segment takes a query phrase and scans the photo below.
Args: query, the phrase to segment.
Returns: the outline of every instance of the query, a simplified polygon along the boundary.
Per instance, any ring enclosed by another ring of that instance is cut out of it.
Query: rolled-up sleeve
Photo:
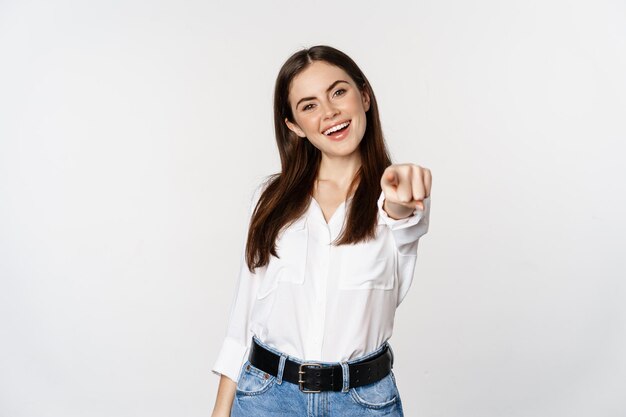
[[[225,375],[235,382],[238,382],[240,371],[248,356],[252,335],[250,327],[251,312],[254,306],[261,276],[267,267],[257,268],[254,273],[250,272],[245,261],[245,247],[247,239],[247,229],[241,251],[240,269],[231,306],[227,327],[226,335],[223,339],[217,358],[211,370],[215,375]],[[254,189],[249,212],[250,218],[260,196],[263,184]]]

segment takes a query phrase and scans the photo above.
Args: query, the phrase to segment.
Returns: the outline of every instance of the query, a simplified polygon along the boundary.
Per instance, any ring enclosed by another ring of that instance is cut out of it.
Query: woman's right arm
[[[235,288],[235,292],[231,306],[227,329],[220,351],[212,369],[213,373],[220,376],[217,395],[212,417],[229,417],[236,392],[237,380],[241,372],[242,366],[248,355],[252,334],[250,326],[251,313],[255,302],[260,280],[266,267],[259,268],[254,272],[250,272],[245,261],[245,238],[242,244],[239,276]],[[249,214],[251,216],[265,184],[261,184],[254,190],[250,205]]]
[[[215,405],[212,413],[212,417],[230,417],[232,405],[234,399],[236,388],[236,383],[225,375],[221,375],[217,393]]]

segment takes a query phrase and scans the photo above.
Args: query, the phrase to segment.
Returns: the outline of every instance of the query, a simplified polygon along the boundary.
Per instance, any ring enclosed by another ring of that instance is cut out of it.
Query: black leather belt
[[[342,366],[338,363],[333,365],[325,364],[317,364],[313,362],[299,363],[286,358],[283,374],[283,380],[299,385],[301,391],[308,393],[315,393],[323,391],[341,391],[343,387],[343,375]],[[388,375],[393,365],[393,354],[387,343],[384,348],[379,354],[356,363],[348,364],[349,372],[349,388],[365,385],[378,381]],[[257,368],[272,375],[277,376],[281,356],[259,345],[253,338],[249,358],[250,363]]]

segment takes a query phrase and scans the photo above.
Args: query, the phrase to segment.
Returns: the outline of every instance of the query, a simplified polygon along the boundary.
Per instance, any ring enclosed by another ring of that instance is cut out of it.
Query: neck
[[[319,181],[328,181],[343,189],[347,189],[361,165],[361,158],[359,152],[355,151],[351,155],[345,156],[328,156],[323,153],[317,179]]]

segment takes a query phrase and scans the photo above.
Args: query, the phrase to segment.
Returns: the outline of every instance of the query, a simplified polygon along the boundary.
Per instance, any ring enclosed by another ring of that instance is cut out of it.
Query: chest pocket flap
[[[271,255],[265,275],[259,289],[257,296],[258,300],[264,298],[277,288],[280,282],[295,284],[303,284],[305,277],[308,246],[308,231],[306,217],[304,216],[297,220],[288,227],[282,230],[277,237],[276,244],[277,258]]]
[[[387,229],[384,220],[379,217],[377,228],[377,238],[366,242],[362,242],[352,245],[343,245],[339,247],[341,256],[338,274],[338,288],[345,290],[374,289],[391,290],[394,286],[397,257],[393,237]]]

